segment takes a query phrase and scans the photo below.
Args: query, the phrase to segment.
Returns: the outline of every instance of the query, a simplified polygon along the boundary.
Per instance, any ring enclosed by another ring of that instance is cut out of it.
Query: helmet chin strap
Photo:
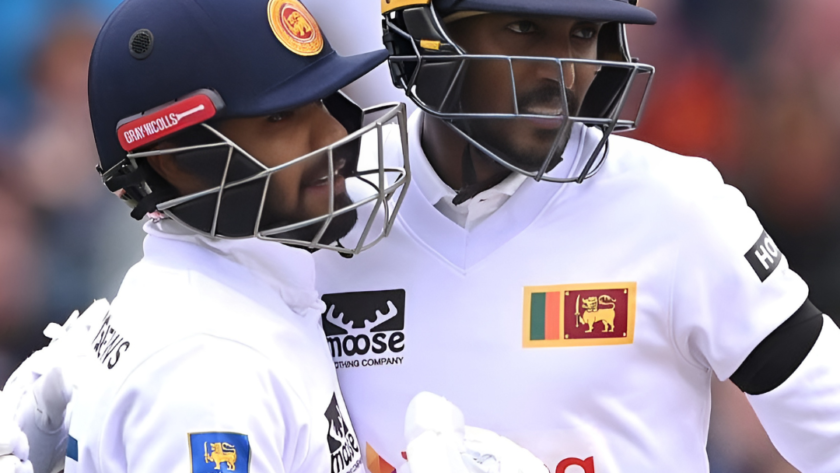
[[[472,157],[472,145],[467,142],[462,155],[462,186],[452,201],[453,204],[457,206],[473,198],[478,194],[497,185],[510,175],[512,171],[504,169],[497,173],[493,174],[486,179],[478,181],[474,163]]]

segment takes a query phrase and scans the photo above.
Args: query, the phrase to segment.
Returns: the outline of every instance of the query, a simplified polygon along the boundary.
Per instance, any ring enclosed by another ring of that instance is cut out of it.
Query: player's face
[[[555,142],[562,123],[562,90],[566,93],[571,114],[576,114],[597,72],[597,67],[577,64],[564,64],[562,80],[557,63],[549,61],[513,61],[513,76],[516,86],[515,98],[511,80],[511,66],[505,61],[474,61],[470,64],[461,97],[464,109],[483,113],[494,112],[511,113],[514,99],[518,102],[520,113],[555,116],[559,119],[475,120],[470,125],[472,137],[502,152],[516,164],[528,170],[539,169]],[[470,54],[577,59],[597,59],[598,37],[602,24],[561,17],[529,17],[495,14],[486,14],[457,21],[448,26],[452,38]]]
[[[218,130],[270,169],[328,146],[347,136],[347,131],[329,112],[320,101],[291,111],[265,117],[246,118],[226,120],[219,125]],[[295,223],[325,215],[329,212],[330,191],[328,159],[324,156],[305,160],[285,168],[271,176],[265,214],[276,225]],[[334,157],[334,182],[335,210],[351,204],[346,192],[344,177],[338,173],[347,161],[338,151]],[[356,222],[356,212],[349,212],[336,218],[322,240],[323,243],[330,243],[345,235]],[[294,237],[308,240],[314,238],[319,228],[314,225],[295,233]]]

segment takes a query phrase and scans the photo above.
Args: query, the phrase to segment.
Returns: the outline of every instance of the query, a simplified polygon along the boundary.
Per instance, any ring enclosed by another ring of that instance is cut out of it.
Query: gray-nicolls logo
[[[764,231],[752,248],[744,256],[763,283],[777,268],[783,257],[780,251],[770,236]]]
[[[405,290],[390,290],[323,295],[323,299],[328,308],[322,317],[323,326],[331,349],[332,355],[335,360],[352,357],[401,353],[405,348]]]

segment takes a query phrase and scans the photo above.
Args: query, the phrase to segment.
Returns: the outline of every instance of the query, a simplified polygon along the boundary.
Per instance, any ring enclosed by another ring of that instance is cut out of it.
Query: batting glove
[[[0,473],[32,473],[33,469],[32,464],[28,461],[29,449],[29,445],[26,437],[19,427],[14,417],[15,412],[12,400],[6,393],[0,391]]]
[[[412,473],[547,473],[547,467],[531,453],[508,439],[488,430],[465,426],[463,413],[450,402],[439,396],[429,393],[421,393],[411,401],[406,415],[405,436],[408,443],[406,454],[408,461],[408,468],[401,468],[399,473],[405,473],[407,469]]]
[[[67,408],[75,389],[83,376],[79,369],[86,364],[79,362],[80,358],[92,356],[90,351],[91,328],[102,321],[109,311],[108,301],[101,300],[96,302],[82,314],[75,312],[62,327],[51,323],[43,333],[52,340],[49,345],[35,353],[21,365],[9,379],[4,390],[10,396],[14,411],[14,418],[28,440],[30,467],[34,473],[56,473],[63,470],[69,433],[69,417]],[[8,473],[1,469],[0,473]]]

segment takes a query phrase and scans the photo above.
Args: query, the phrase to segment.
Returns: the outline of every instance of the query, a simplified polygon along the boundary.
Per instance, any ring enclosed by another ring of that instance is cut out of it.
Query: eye
[[[518,34],[530,34],[534,33],[537,29],[537,25],[530,21],[525,20],[521,20],[507,25],[507,29],[508,29]]]
[[[267,117],[267,121],[271,122],[272,123],[276,123],[288,118],[289,118],[293,115],[294,111],[284,111],[286,112],[282,112],[276,113]]]
[[[572,33],[572,37],[583,40],[592,40],[597,36],[598,32],[598,28],[594,26],[583,26],[576,28]]]

